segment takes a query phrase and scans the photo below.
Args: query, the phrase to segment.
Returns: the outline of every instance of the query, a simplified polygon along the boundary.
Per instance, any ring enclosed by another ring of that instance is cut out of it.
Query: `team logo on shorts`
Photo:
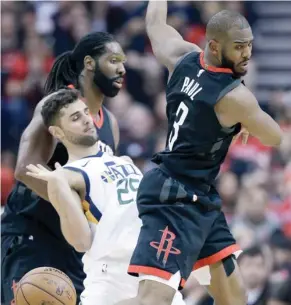
[[[179,255],[181,252],[180,250],[174,247],[172,247],[174,239],[176,238],[176,236],[173,232],[169,231],[168,226],[163,230],[158,230],[163,233],[160,242],[152,241],[149,245],[158,250],[157,253],[157,260],[159,260],[162,253],[164,252],[164,256],[162,261],[164,266],[165,266],[169,256],[171,254]]]

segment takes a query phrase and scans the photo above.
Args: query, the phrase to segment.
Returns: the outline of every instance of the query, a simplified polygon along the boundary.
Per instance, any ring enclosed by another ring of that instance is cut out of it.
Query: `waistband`
[[[193,198],[194,195],[196,195],[198,200],[192,203],[199,205],[204,209],[208,211],[217,210],[221,210],[221,205],[222,201],[220,197],[217,192],[211,192],[212,186],[200,180],[186,177],[180,177],[174,174],[164,165],[160,164],[159,166],[160,170],[168,176],[175,180],[182,185],[183,185],[189,194],[190,195],[186,197]]]

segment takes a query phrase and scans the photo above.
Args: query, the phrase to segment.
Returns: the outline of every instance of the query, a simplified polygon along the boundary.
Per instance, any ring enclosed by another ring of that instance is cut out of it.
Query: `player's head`
[[[214,15],[207,24],[206,33],[208,44],[208,48],[212,54],[218,61],[223,68],[230,68],[237,77],[244,76],[247,72],[247,64],[251,56],[252,50],[252,45],[253,37],[251,28],[245,17],[238,13],[226,10],[223,10]]]
[[[98,140],[97,131],[94,125],[93,119],[89,113],[89,110],[85,103],[80,99],[79,92],[73,89],[60,89],[60,90],[52,94],[45,98],[46,100],[43,105],[41,113],[43,118],[44,123],[52,135],[63,143],[66,147],[74,145],[88,147],[94,145]]]
[[[125,71],[124,65],[125,59],[124,53],[120,45],[115,40],[113,36],[105,32],[94,32],[83,37],[78,43],[72,51],[69,51],[62,54],[57,58],[50,72],[45,85],[45,94],[51,93],[71,84],[78,88],[79,88],[79,76],[85,71],[89,73],[93,73],[93,82],[105,96],[113,97],[117,95],[122,85],[121,85]]]

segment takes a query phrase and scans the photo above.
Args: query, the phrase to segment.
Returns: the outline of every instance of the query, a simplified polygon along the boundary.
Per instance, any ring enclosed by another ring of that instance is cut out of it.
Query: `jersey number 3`
[[[175,141],[177,140],[180,126],[183,125],[189,111],[189,109],[184,102],[181,102],[178,108],[176,113],[176,117],[175,121],[173,125],[173,128],[170,134],[169,139],[168,146],[170,151],[172,151]]]

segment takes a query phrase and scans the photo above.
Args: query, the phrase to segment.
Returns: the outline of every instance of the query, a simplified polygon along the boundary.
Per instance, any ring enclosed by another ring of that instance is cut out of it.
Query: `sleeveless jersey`
[[[165,150],[155,155],[153,161],[158,164],[172,175],[187,185],[191,185],[196,180],[211,185],[216,177],[225,158],[234,135],[240,131],[240,123],[230,128],[225,128],[220,125],[214,110],[214,106],[221,98],[240,84],[242,80],[234,78],[230,69],[218,68],[207,66],[204,62],[203,57],[203,53],[192,52],[185,55],[176,66],[167,86],[166,92],[167,104],[168,129],[167,146]]]
[[[100,151],[94,156],[90,156],[77,161],[72,162],[64,166],[64,168],[81,173],[83,175],[86,185],[86,192],[85,201],[83,201],[83,209],[88,220],[95,232],[91,249],[85,255],[83,259],[85,272],[95,268],[92,265],[92,261],[106,260],[107,258],[120,262],[128,262],[136,244],[141,224],[138,214],[136,203],[136,196],[139,184],[142,178],[142,174],[138,168],[131,162],[119,157],[111,156]],[[86,262],[91,262],[87,265],[86,266]]]
[[[38,196],[28,188],[22,182],[16,182],[16,184],[9,196],[6,204],[4,212],[1,217],[1,234],[31,234],[45,238],[53,238],[61,241],[63,245],[68,245],[63,236],[61,231],[59,217],[57,213],[51,204]],[[95,121],[100,140],[110,146],[114,152],[114,140],[109,116],[106,108],[102,106],[100,113],[100,120],[96,123]],[[61,143],[59,143],[51,159],[48,163],[49,168],[54,168],[55,161],[63,165],[68,161],[68,155],[66,149]]]

